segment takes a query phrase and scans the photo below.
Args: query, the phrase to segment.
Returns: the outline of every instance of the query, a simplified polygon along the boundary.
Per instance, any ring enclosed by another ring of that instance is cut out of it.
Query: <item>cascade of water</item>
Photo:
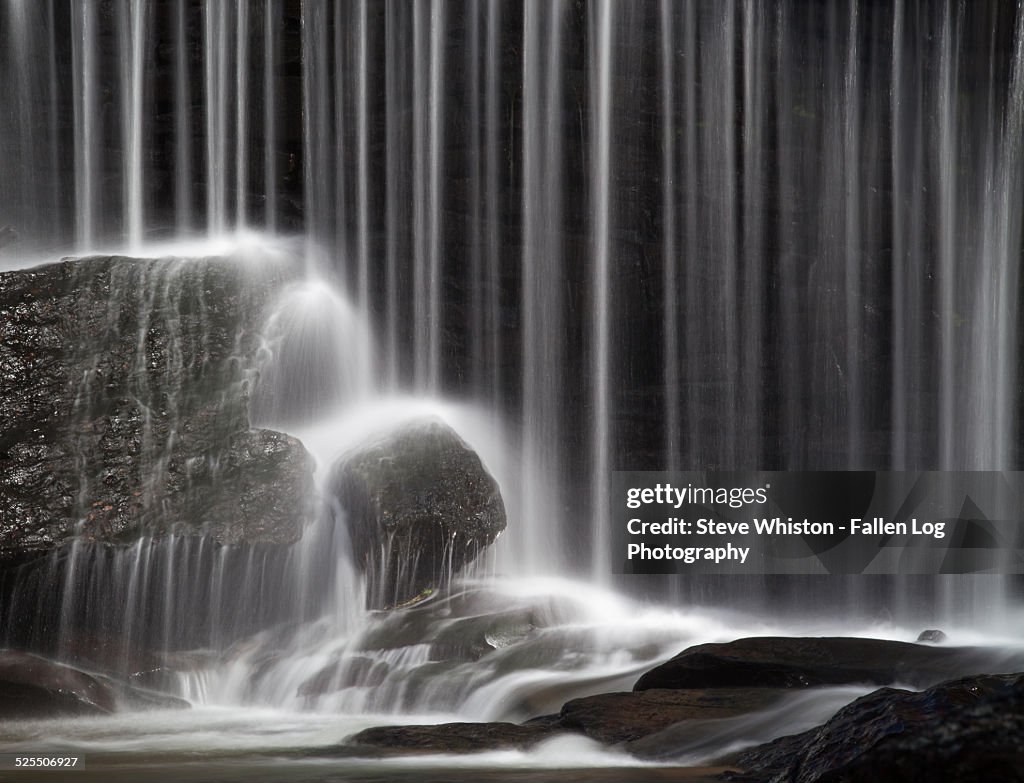
[[[45,240],[64,242],[70,232],[64,216],[63,185],[56,176],[63,166],[62,151],[59,146],[61,101],[65,90],[57,75],[57,27],[54,8],[50,4],[34,3],[27,0],[5,0],[0,6],[0,70],[4,74],[0,88],[0,97],[6,109],[0,123],[0,181],[5,185],[0,192],[0,254],[9,246],[22,253],[45,244]]]
[[[938,263],[937,274],[939,291],[936,309],[940,320],[938,340],[939,360],[939,468],[948,470],[963,467],[963,457],[958,455],[959,450],[956,408],[957,386],[956,367],[959,348],[955,330],[956,307],[958,236],[963,232],[957,229],[960,222],[957,196],[960,185],[957,175],[958,147],[958,92],[959,23],[951,3],[947,3],[942,24],[939,62],[938,109],[937,116],[939,131],[936,166],[938,173]]]
[[[394,4],[387,4],[385,11],[385,33],[386,169],[386,290],[384,300],[385,318],[385,376],[389,385],[396,386],[399,375],[399,311],[398,304],[399,284],[398,275],[399,265],[401,204],[399,189],[399,146],[407,123],[401,115],[402,106],[399,90],[399,75],[403,70],[406,47],[401,45],[403,30],[399,27],[400,17]]]
[[[373,389],[375,375],[371,339],[367,326],[356,310],[325,281],[315,278],[307,278],[282,292],[273,308],[263,329],[264,345],[259,380],[251,402],[253,423],[269,426],[309,425],[367,396]]]
[[[742,374],[739,366],[738,267],[737,159],[734,128],[736,124],[736,93],[734,67],[736,47],[735,20],[735,2],[730,0],[716,5],[711,22],[709,45],[701,51],[701,65],[707,67],[707,75],[701,78],[698,109],[701,119],[698,136],[701,186],[708,195],[708,210],[703,216],[700,244],[705,265],[702,271],[711,281],[710,301],[701,308],[709,311],[710,329],[698,328],[702,336],[702,349],[721,357],[712,368],[710,383],[705,382],[700,414],[703,419],[714,418],[714,430],[704,433],[713,447],[702,464],[739,466],[737,401],[740,385],[736,380]]]
[[[219,647],[269,624],[321,612],[332,580],[349,574],[347,550],[327,546],[322,537],[335,538],[334,525],[318,526],[301,546],[285,549],[204,545],[200,523],[206,488],[228,478],[234,434],[247,427],[243,390],[252,384],[250,336],[226,332],[206,300],[212,289],[222,290],[234,274],[223,260],[213,263],[172,258],[150,263],[113,262],[102,275],[86,270],[74,289],[99,320],[101,345],[83,347],[81,379],[74,407],[77,437],[66,445],[78,459],[77,514],[82,535],[69,548],[55,550],[46,564],[31,563],[15,574],[2,632],[4,639],[74,659],[88,652],[88,662],[123,672],[137,671],[145,652],[196,646]],[[256,313],[265,287],[287,271],[251,258],[237,295],[246,312]],[[103,489],[112,482],[134,487],[128,523],[103,515],[115,512]],[[120,524],[136,525],[139,536],[131,547],[91,544],[92,537]],[[202,397],[202,381],[223,385],[224,395],[209,399]],[[188,518],[181,529],[170,529],[169,519],[180,519],[183,508]],[[111,366],[125,372],[122,384],[113,383]],[[351,322],[332,323],[333,328],[353,333]],[[211,333],[223,334],[223,342],[211,345]],[[344,341],[346,336],[331,332],[331,340]],[[83,463],[88,454],[102,466]],[[332,381],[352,373],[339,369]],[[365,362],[354,371],[365,373]]]
[[[236,226],[244,228],[248,220],[247,209],[249,150],[248,118],[250,113],[249,98],[249,75],[250,69],[249,46],[249,0],[238,0],[236,15],[235,97],[235,137],[236,141],[235,160]]]
[[[502,381],[498,359],[501,354],[500,325],[500,286],[501,242],[499,184],[500,131],[499,125],[500,67],[499,33],[501,20],[500,13],[500,0],[487,0],[487,32],[485,78],[486,85],[485,116],[486,183],[485,188],[487,230],[486,251],[486,273],[483,300],[486,315],[483,334],[490,337],[483,341],[482,349],[491,375],[482,382],[486,391],[485,398],[497,405]]]
[[[893,433],[890,446],[891,466],[894,470],[905,470],[908,465],[908,451],[906,434],[910,415],[908,395],[906,389],[908,382],[907,350],[908,330],[899,310],[894,306],[895,315],[892,325],[893,355],[891,400]],[[905,12],[904,0],[894,0],[892,25],[890,111],[891,177],[893,193],[900,193],[903,189],[904,138],[901,132],[903,124],[903,32]],[[906,242],[903,228],[904,216],[901,199],[895,198],[891,202],[892,220],[892,259],[891,287],[893,303],[908,309],[913,305],[905,296],[905,280],[904,273]]]
[[[135,253],[142,246],[145,209],[143,189],[145,176],[143,143],[144,103],[146,92],[146,71],[144,67],[144,55],[147,49],[146,29],[149,10],[146,0],[123,1],[118,8],[118,24],[120,59],[122,64],[121,77],[121,91],[122,95],[121,116],[122,135],[125,152],[123,164],[123,214],[126,224],[125,233],[129,249]]]
[[[4,53],[2,62],[10,76],[10,81],[2,89],[1,95],[12,109],[0,127],[15,144],[10,150],[4,145],[4,158],[14,160],[16,154],[23,158],[23,163],[27,162],[30,170],[36,156],[36,144],[29,126],[32,116],[29,109],[35,85],[27,54],[31,32],[30,27],[29,4],[20,0],[9,0],[0,10],[0,29],[9,30],[10,42]],[[1,165],[0,172],[6,180],[15,183],[26,191],[24,197],[30,204],[38,200],[37,182],[24,176],[19,168],[5,160]],[[0,205],[0,209],[9,210],[20,217],[23,207],[15,201],[16,196],[6,194]]]
[[[861,183],[860,170],[867,168],[861,147],[860,58],[858,42],[859,3],[850,3],[848,20],[848,38],[842,98],[843,114],[842,118],[844,154],[842,183],[845,190],[845,212],[843,226],[844,248],[844,267],[846,350],[844,361],[848,369],[847,386],[847,467],[853,469],[861,467],[863,460],[863,390],[861,353],[863,328],[861,313],[863,302],[861,280],[863,263],[861,249],[863,228],[860,206]]]
[[[204,24],[203,51],[204,65],[206,136],[206,195],[207,231],[213,234],[220,234],[227,229],[227,146],[229,133],[228,124],[228,29],[228,3],[207,1],[203,4]]]
[[[315,256],[312,246],[322,239],[334,235],[328,229],[337,218],[332,207],[337,200],[334,196],[335,179],[321,174],[332,169],[334,160],[330,153],[333,139],[340,145],[343,133],[336,133],[329,110],[331,88],[328,70],[328,39],[327,4],[305,0],[301,6],[302,65],[303,83],[303,174],[306,230],[310,248],[307,254],[311,259]],[[338,79],[334,88],[340,90],[345,79]]]
[[[435,0],[431,7],[430,20],[429,76],[428,179],[426,193],[429,213],[426,288],[427,304],[426,308],[428,327],[426,389],[432,392],[440,392],[441,366],[441,343],[443,327],[441,266],[444,240],[442,214],[444,159],[444,96],[446,0]]]
[[[261,222],[249,196],[262,148],[266,228],[287,225],[299,199],[315,277],[284,292],[267,327],[267,362],[256,406],[264,420],[310,425],[380,388],[366,319],[379,319],[386,389],[452,393],[485,405],[521,440],[505,491],[515,515],[503,566],[525,570],[588,564],[553,544],[580,533],[562,510],[581,497],[582,547],[595,580],[610,578],[609,470],[632,461],[655,467],[906,468],[1006,468],[1017,464],[1019,291],[1024,19],[1021,9],[979,10],[965,3],[895,3],[885,10],[854,0],[826,4],[670,3],[639,11],[608,0],[522,4],[500,3],[301,3],[299,31],[286,4],[263,4],[261,61],[259,4],[180,0],[166,19],[147,0],[119,0],[109,15],[93,0],[42,10],[24,0],[4,0],[1,91],[18,111],[3,120],[3,205],[15,214],[54,215],[62,76],[72,83],[66,210],[78,249],[94,248],[117,232],[135,250],[171,209],[180,236],[193,229],[203,208],[209,234]],[[124,555],[122,588],[139,597],[192,555],[179,543],[164,553],[149,542]],[[150,421],[145,468],[159,485],[167,442]],[[105,568],[95,556],[75,551],[71,573]],[[151,110],[173,83],[173,118]],[[302,80],[301,111],[287,111],[295,78]],[[102,110],[110,83],[121,90],[106,121]],[[174,182],[174,205],[157,192],[163,179]],[[216,581],[227,613],[231,587],[226,576]],[[174,60],[148,55],[170,39]],[[43,243],[45,216],[26,229]],[[649,37],[661,46],[652,56],[638,53]],[[146,308],[168,292],[153,287]],[[212,572],[227,565],[206,554]],[[248,73],[262,65],[262,86]],[[950,601],[963,585],[948,581]]]
[[[96,46],[95,39],[95,4],[89,0],[82,0],[73,6],[72,19],[73,23],[74,97],[75,148],[75,207],[76,249],[80,252],[93,248],[96,240],[96,209],[98,195],[96,189],[98,142],[96,135],[96,125],[98,118],[96,98],[97,81],[95,67]]]
[[[264,31],[263,74],[263,124],[264,188],[265,198],[264,223],[268,231],[272,233],[276,230],[278,215],[277,192],[277,129],[278,91],[276,79],[279,58],[278,5],[272,0],[266,0],[263,17]]]
[[[675,72],[677,32],[671,0],[662,0],[660,5],[662,88],[662,107],[665,118],[662,135],[663,155],[662,177],[663,243],[663,267],[664,315],[663,330],[664,382],[666,390],[673,390],[665,394],[665,411],[664,450],[667,470],[682,470],[679,452],[678,435],[681,428],[680,396],[673,391],[680,387],[679,312],[677,305],[678,275],[677,213],[679,209],[676,203],[676,83]]]
[[[356,301],[358,306],[368,310],[370,304],[370,213],[369,190],[371,180],[369,166],[369,100],[368,71],[369,67],[368,42],[369,33],[367,0],[359,0],[357,8],[357,24],[354,31],[357,41],[356,127],[357,131],[357,256],[358,276]]]
[[[468,276],[470,288],[468,326],[470,345],[469,353],[473,358],[472,387],[476,396],[483,397],[482,377],[485,372],[486,360],[482,346],[485,336],[483,298],[485,285],[483,277],[484,258],[483,185],[485,174],[482,136],[483,126],[482,105],[483,101],[481,35],[483,3],[476,3],[469,6],[467,19],[468,37],[464,66],[468,74],[465,91],[469,126],[473,129],[468,138],[468,194],[470,210],[468,244]]]
[[[1003,117],[990,115],[989,125],[997,135],[986,152],[981,196],[979,282],[972,300],[965,304],[975,315],[971,322],[970,353],[965,365],[972,382],[964,428],[973,435],[973,452],[969,457],[972,467],[993,469],[1011,462],[1014,452],[1014,395],[1018,338],[1018,305],[1014,292],[1018,290],[1021,240],[1020,212],[1024,206],[1021,135],[1024,130],[1024,13],[1018,16],[1007,103]]]
[[[603,583],[608,580],[610,521],[607,481],[609,475],[611,440],[610,426],[612,419],[610,379],[611,373],[611,307],[610,286],[611,245],[612,139],[612,89],[614,4],[609,0],[597,0],[591,12],[591,64],[592,86],[590,130],[593,148],[590,182],[593,270],[591,278],[591,357],[590,378],[592,402],[591,443],[591,570],[593,578]]]
[[[521,307],[523,323],[522,453],[523,475],[521,508],[525,562],[544,571],[557,562],[556,521],[548,515],[561,508],[546,483],[549,476],[560,474],[562,435],[560,406],[565,341],[556,337],[565,334],[562,298],[564,276],[560,233],[563,191],[561,168],[563,126],[561,85],[559,78],[564,5],[560,2],[527,2],[524,7],[523,76],[523,221]]]
[[[189,70],[188,51],[189,35],[187,17],[187,0],[177,0],[174,11],[174,32],[175,54],[174,58],[175,170],[175,202],[176,230],[179,235],[187,235],[193,228],[193,193],[192,98],[192,88]]]
[[[424,85],[425,75],[431,72],[425,4],[419,3],[413,5],[412,38],[412,106],[413,144],[412,149],[413,241],[413,332],[414,384],[419,391],[430,387],[431,314],[428,308],[432,300],[428,289],[429,239],[427,218],[430,201],[427,175],[429,155],[428,146],[427,114],[430,105],[428,93]]]
[[[1024,242],[1024,228],[1019,217],[1024,207],[1024,5],[1018,4],[1008,104],[1001,137],[999,176],[991,178],[999,185],[996,194],[996,218],[993,225],[984,233],[986,238],[995,237],[996,276],[984,279],[998,281],[995,316],[984,319],[985,333],[977,343],[978,347],[996,345],[996,364],[993,405],[982,407],[977,416],[988,424],[973,423],[981,432],[982,443],[992,443],[990,465],[995,468],[1013,463],[1016,439],[1014,435],[1017,364],[1015,360],[1019,353],[1019,307],[1015,293],[1019,288],[1021,276],[1019,263]],[[985,301],[991,303],[994,297],[986,297]]]
[[[768,211],[766,201],[767,181],[765,148],[768,134],[768,100],[759,85],[762,75],[768,72],[766,34],[769,23],[763,4],[746,1],[742,8],[742,43],[743,51],[742,96],[743,137],[740,147],[742,156],[741,209],[742,235],[741,245],[742,279],[740,298],[741,325],[740,364],[743,381],[740,391],[740,421],[745,422],[758,442],[764,443],[766,429],[764,421],[766,375],[763,358],[763,347],[768,329],[765,322],[769,287],[767,274],[765,236]],[[737,457],[737,465],[754,467],[762,462],[760,454],[745,454]]]
[[[305,92],[317,96],[317,109],[321,124],[312,126],[317,134],[326,134],[331,130],[327,124],[332,118],[328,102],[333,99],[333,147],[324,139],[320,165],[333,165],[333,177],[322,177],[319,168],[307,169],[307,176],[313,176],[313,182],[307,181],[307,191],[314,192],[319,187],[319,198],[333,198],[333,206],[326,201],[320,208],[321,215],[334,220],[333,227],[325,224],[315,228],[313,236],[326,243],[333,239],[335,249],[340,254],[346,279],[351,280],[351,249],[349,245],[348,212],[350,185],[349,167],[350,149],[348,132],[351,122],[348,100],[352,91],[348,78],[334,78],[332,92],[327,83],[331,74],[327,69],[328,33],[325,29],[317,35],[310,35],[304,40],[303,57],[316,70],[306,71]],[[334,14],[333,40],[330,44],[334,62],[334,73],[344,77],[352,72],[346,33],[350,28],[345,12],[351,4],[336,0],[333,10]],[[334,157],[330,162],[324,156],[332,152]],[[318,22],[326,28],[325,17]],[[318,79],[325,82],[317,88]]]
[[[698,161],[697,153],[699,120],[697,108],[698,49],[697,44],[697,4],[687,3],[684,8],[682,43],[684,56],[683,118],[683,149],[681,178],[685,189],[684,212],[684,292],[680,298],[678,288],[667,292],[668,296],[677,297],[685,303],[686,312],[699,312],[701,304],[700,288],[698,282],[700,251],[698,240],[699,217],[694,198],[697,193]],[[685,358],[682,363],[687,382],[685,417],[680,423],[684,428],[669,435],[677,443],[687,431],[684,470],[705,463],[700,451],[704,440],[704,418],[695,389],[694,369],[689,361],[698,355],[698,328],[683,329],[682,346]],[[674,390],[667,390],[668,395],[674,394]]]

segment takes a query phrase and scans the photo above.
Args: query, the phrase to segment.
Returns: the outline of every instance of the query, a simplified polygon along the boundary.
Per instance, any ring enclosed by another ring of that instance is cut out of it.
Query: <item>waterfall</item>
[[[193,172],[191,125],[192,120],[191,99],[192,85],[189,77],[187,44],[188,40],[188,12],[186,0],[178,0],[175,10],[174,25],[175,58],[174,79],[175,101],[175,203],[176,229],[179,234],[186,235],[192,230],[194,218],[191,194],[192,190]]]
[[[592,201],[592,241],[594,269],[591,285],[591,382],[592,387],[591,464],[591,511],[592,515],[591,568],[595,579],[605,581],[609,565],[608,541],[610,521],[609,500],[605,483],[610,467],[611,435],[610,431],[611,409],[609,375],[611,371],[610,292],[611,191],[613,187],[611,162],[613,34],[614,7],[610,0],[596,3],[591,12],[592,60],[592,111],[591,130],[594,152],[592,156],[590,182]]]
[[[564,190],[562,169],[563,103],[559,79],[564,18],[564,3],[529,2],[524,5],[523,76],[524,93],[522,271],[523,356],[522,401],[523,410],[521,511],[524,529],[524,556],[532,567],[545,572],[557,561],[556,520],[551,518],[552,511],[563,505],[553,498],[544,478],[560,473],[562,442],[560,415],[557,402],[561,397],[564,342],[553,337],[564,333],[562,253],[559,232]]]
[[[281,285],[261,332],[264,386],[253,393],[254,418],[321,441],[358,405],[398,400],[416,412],[443,410],[483,434],[512,517],[493,564],[504,575],[563,574],[639,592],[656,589],[613,575],[611,472],[621,469],[1013,470],[1021,467],[1019,330],[1024,180],[1024,13],[1019,4],[838,0],[832,3],[543,1],[277,2],[78,0],[68,3],[2,0],[0,23],[0,265],[7,268],[106,249],[138,256],[186,256],[186,239],[269,246],[299,236],[301,278]],[[49,564],[72,611],[75,593],[124,591],[130,607],[197,567],[212,581],[178,597],[124,634],[174,635],[185,621],[177,601],[207,601],[222,623],[240,579],[280,587],[303,554],[273,563],[177,538],[145,540],[106,557],[78,544]],[[1005,582],[979,576],[943,580],[929,593],[949,610],[1006,609]],[[681,598],[759,609],[772,600],[735,583],[676,581]],[[897,590],[836,581],[825,590],[851,612],[880,613]],[[162,434],[150,427],[146,465],[160,481]],[[318,530],[340,558],[342,521],[331,515]],[[257,617],[316,614],[267,599]],[[174,287],[159,280],[146,290],[145,310]],[[792,606],[813,602],[797,588],[780,586]]]
[[[95,70],[95,27],[94,4],[86,2],[75,5],[73,44],[75,67],[73,72],[75,79],[75,155],[76,227],[77,249],[81,251],[93,247],[96,239],[95,217],[94,212],[98,196],[94,183],[97,168],[96,153],[95,125],[97,114],[95,100],[96,81]]]

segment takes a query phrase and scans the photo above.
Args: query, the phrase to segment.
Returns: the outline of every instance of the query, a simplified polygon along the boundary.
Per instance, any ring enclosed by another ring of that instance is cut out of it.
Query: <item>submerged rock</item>
[[[437,419],[409,423],[344,456],[334,469],[331,486],[348,514],[355,557],[367,576],[369,607],[380,608],[401,604],[442,587],[493,542],[506,525],[504,505],[497,484],[474,451],[449,427]]]
[[[900,781],[940,780],[952,783],[983,780],[1024,781],[1024,673],[1004,676],[980,675],[941,684],[919,693],[885,687],[853,702],[820,727],[741,752],[734,757],[735,765],[746,771],[738,780],[798,783]]]
[[[698,645],[690,648],[640,677],[633,689],[639,691],[662,688],[714,688],[737,687],[799,688],[827,685],[858,684],[884,685],[898,683],[924,687],[955,676],[984,671],[1012,671],[1024,666],[1024,653],[1006,653],[984,648],[953,648],[865,638],[830,637],[751,637],[730,642]]]
[[[255,270],[231,261],[97,257],[0,274],[0,512],[0,563],[31,559],[77,535],[91,542],[121,542],[171,531],[208,535],[222,543],[289,543],[298,539],[310,512],[312,461],[299,441],[277,432],[249,429],[247,393],[254,374],[264,300],[285,273],[268,267]]]
[[[504,749],[528,749],[539,742],[554,736],[557,732],[543,725],[523,725],[508,723],[450,723],[436,725],[388,726],[366,729],[351,737],[336,751],[341,755],[383,757],[437,753],[468,753]]]

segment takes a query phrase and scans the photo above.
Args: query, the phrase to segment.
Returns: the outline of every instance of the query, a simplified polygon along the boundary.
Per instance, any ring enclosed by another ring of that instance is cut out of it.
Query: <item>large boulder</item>
[[[117,704],[115,694],[109,686],[100,680],[73,668],[26,653],[5,650],[0,652],[0,719],[68,716],[75,715],[105,714],[115,711]]]
[[[505,508],[497,484],[477,455],[446,423],[432,419],[408,423],[345,455],[335,467],[331,478],[334,493],[347,513],[355,557],[367,576],[369,606],[377,608],[399,605],[442,586],[495,540],[506,524]]]
[[[0,518],[0,564],[28,560],[76,536],[95,542],[124,542],[145,534],[157,535],[171,531],[206,534],[223,543],[289,543],[298,539],[311,510],[312,460],[298,441],[280,433],[249,430],[247,398],[255,373],[265,298],[289,272],[281,267],[261,266],[257,270],[230,260],[135,259],[119,257],[95,257],[0,274]]]
[[[549,716],[541,720],[553,728],[582,733],[594,740],[607,744],[630,742],[655,734],[682,722],[720,720],[768,708],[782,698],[785,692],[773,689],[714,689],[710,690],[657,690],[608,693],[571,700],[564,705],[557,716]]]
[[[641,676],[633,690],[764,687],[771,688],[797,688],[832,685],[857,684],[881,685],[904,684],[924,687],[955,676],[984,671],[1007,672],[1024,667],[1024,654],[984,648],[937,647],[933,645],[864,638],[840,637],[749,637],[726,643],[701,644],[690,648]]]
[[[189,708],[189,703],[181,699],[99,674],[85,672],[69,665],[24,652],[0,649],[0,720],[108,714],[119,710],[176,709]]]
[[[1024,781],[1024,674],[1004,675],[980,675],[941,684],[919,693],[885,687],[851,703],[820,727],[738,753],[732,761],[745,772],[736,779],[793,783],[901,781],[940,780],[949,782],[986,780]]]

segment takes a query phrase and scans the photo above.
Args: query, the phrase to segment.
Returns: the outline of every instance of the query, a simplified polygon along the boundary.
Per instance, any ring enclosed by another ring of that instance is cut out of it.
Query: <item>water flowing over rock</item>
[[[220,543],[282,544],[296,541],[309,514],[312,480],[312,461],[299,441],[281,433],[248,429],[247,393],[254,376],[263,299],[286,272],[267,266],[255,270],[224,259],[193,260],[97,257],[0,274],[0,475],[0,562],[25,561],[76,537],[93,542],[127,542],[139,536],[174,532],[208,535]]]
[[[367,574],[369,606],[376,608],[404,603],[442,586],[495,540],[506,524],[505,508],[496,482],[483,465],[478,455],[449,427],[436,419],[409,423],[344,456],[333,472],[332,483],[335,495],[348,514],[355,557]]]

